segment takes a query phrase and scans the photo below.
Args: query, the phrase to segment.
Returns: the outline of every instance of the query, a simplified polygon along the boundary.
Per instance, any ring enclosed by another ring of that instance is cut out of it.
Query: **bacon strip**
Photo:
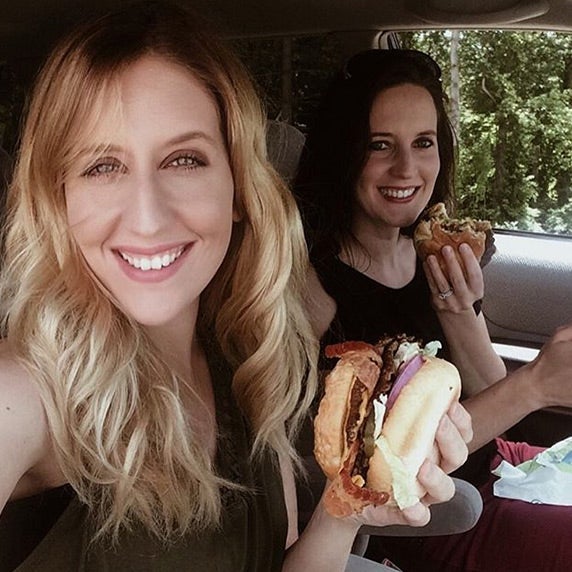
[[[375,347],[368,343],[361,341],[348,341],[326,346],[324,352],[326,357],[330,358],[334,358],[336,357],[341,358],[347,353],[353,351],[365,351],[370,350],[375,352]]]
[[[351,469],[353,466],[357,452],[358,444],[359,443],[355,442],[343,466],[338,475],[332,482],[326,492],[324,498],[324,504],[329,513],[337,517],[344,517],[352,514],[361,512],[366,506],[373,505],[377,506],[385,504],[389,499],[389,493],[384,491],[375,491],[364,486],[360,486],[351,478]]]

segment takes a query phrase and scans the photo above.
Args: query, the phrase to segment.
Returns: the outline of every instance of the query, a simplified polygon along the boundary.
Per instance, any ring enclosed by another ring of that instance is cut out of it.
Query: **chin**
[[[397,229],[401,229],[409,227],[415,225],[418,217],[409,216],[407,217],[402,217],[394,219],[391,223],[392,226]]]
[[[164,303],[164,301],[139,299],[137,304],[130,303],[121,305],[122,311],[141,326],[147,328],[161,328],[170,327],[190,318],[192,304],[182,304]]]

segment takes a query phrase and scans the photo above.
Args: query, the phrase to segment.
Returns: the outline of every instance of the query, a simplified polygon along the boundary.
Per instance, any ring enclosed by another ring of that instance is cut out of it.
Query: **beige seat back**
[[[269,120],[267,124],[267,142],[269,158],[275,168],[286,181],[287,183],[291,184],[296,174],[298,163],[305,141],[305,137],[302,132],[292,125],[282,121],[274,120]]]

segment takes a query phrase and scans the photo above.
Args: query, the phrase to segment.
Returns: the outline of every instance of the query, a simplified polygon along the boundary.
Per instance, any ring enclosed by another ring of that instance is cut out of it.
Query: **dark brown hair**
[[[430,204],[444,201],[451,210],[453,203],[452,193],[454,172],[455,148],[454,135],[446,110],[447,99],[441,84],[441,71],[438,65],[429,55],[413,50],[381,50],[377,49],[358,53],[347,62],[344,68],[334,79],[322,102],[308,135],[295,184],[295,191],[303,216],[307,238],[313,262],[317,263],[325,257],[338,254],[344,242],[355,239],[352,234],[351,227],[355,186],[367,159],[370,136],[370,111],[376,96],[383,90],[406,83],[421,86],[431,94],[437,113],[437,135],[441,165]]]

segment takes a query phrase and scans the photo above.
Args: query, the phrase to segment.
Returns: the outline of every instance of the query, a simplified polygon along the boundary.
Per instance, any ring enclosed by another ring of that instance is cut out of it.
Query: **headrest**
[[[305,137],[302,132],[292,125],[282,121],[272,120],[267,121],[267,138],[268,156],[274,167],[288,183],[292,182],[296,174],[299,160],[305,141]]]

